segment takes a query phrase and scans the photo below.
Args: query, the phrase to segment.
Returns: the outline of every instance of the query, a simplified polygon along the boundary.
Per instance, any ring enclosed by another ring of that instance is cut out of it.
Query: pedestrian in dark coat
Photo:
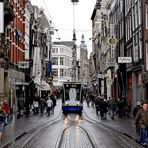
[[[40,98],[39,103],[39,105],[41,116],[44,112],[45,108],[47,104],[45,100],[46,99]]]
[[[100,113],[101,119],[106,119],[106,115],[108,110],[107,107],[108,106],[107,101],[106,99],[101,98],[100,107]]]
[[[137,101],[137,105],[136,106],[133,110],[133,116],[135,120],[135,118],[137,113],[142,107],[141,102],[139,101]],[[140,134],[140,125],[138,121],[135,125],[136,125],[136,133]]]
[[[94,100],[95,102],[96,114],[97,116],[98,114],[99,109],[100,111],[100,107],[101,97],[100,96],[96,96]]]
[[[51,99],[53,103],[52,108],[52,113],[54,113],[54,109],[56,105],[57,99],[56,95],[55,94],[51,94],[50,96],[50,100]]]
[[[89,95],[87,93],[86,98],[87,107],[90,107],[90,105],[89,105],[91,100]]]
[[[120,118],[124,117],[123,116],[124,102],[123,99],[118,98],[117,102],[118,112],[118,117]]]
[[[111,99],[108,103],[108,108],[110,112],[111,118],[114,119],[115,114],[117,111],[117,104],[115,100],[116,99]]]

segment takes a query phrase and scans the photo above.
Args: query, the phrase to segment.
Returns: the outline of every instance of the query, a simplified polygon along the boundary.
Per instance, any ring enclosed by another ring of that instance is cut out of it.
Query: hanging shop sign
[[[118,57],[118,63],[132,63],[132,58],[130,57]]]
[[[23,69],[29,68],[29,61],[19,61],[18,64],[18,68]]]

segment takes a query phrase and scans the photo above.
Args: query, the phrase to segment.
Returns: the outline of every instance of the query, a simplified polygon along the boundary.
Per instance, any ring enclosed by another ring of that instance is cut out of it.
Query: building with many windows
[[[63,42],[54,42],[52,46],[51,53],[52,65],[52,69],[53,83],[54,85],[59,87],[62,86],[63,82],[72,81],[72,63],[73,59],[72,54],[72,48],[70,48],[74,45],[72,44],[66,44]],[[71,43],[70,41],[69,43]]]

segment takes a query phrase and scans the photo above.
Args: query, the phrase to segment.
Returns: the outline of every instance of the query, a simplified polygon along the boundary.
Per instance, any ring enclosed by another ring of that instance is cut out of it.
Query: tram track
[[[58,142],[56,146],[56,148],[61,148],[66,147],[66,144],[68,144],[64,141],[67,141],[63,139],[65,139],[69,136],[71,135],[67,135],[67,131],[68,133],[70,129],[73,128],[72,131],[76,129],[77,128],[79,128],[79,134],[80,132],[82,137],[83,135],[83,137],[79,139],[83,140],[81,142],[81,144],[84,144],[85,142],[83,141],[87,141],[87,145],[83,146],[83,145],[80,146],[83,148],[83,147],[88,148],[86,147],[91,148],[97,148],[97,146],[94,139],[93,138],[90,132],[85,128],[80,125],[79,124],[79,120],[80,122],[81,118],[79,118],[76,120],[72,120],[66,116],[66,120],[68,121],[68,125],[64,128],[59,137]],[[73,147],[74,147],[73,143],[72,146]]]
[[[104,130],[108,131],[108,133],[110,133],[114,138],[121,146],[121,147],[126,148],[144,148],[139,144],[132,138],[126,134],[106,124],[96,120],[87,115],[87,114],[84,110],[83,115],[85,115],[85,118],[84,116],[83,120],[87,120],[85,121],[92,123],[90,124],[95,124],[96,127],[96,125],[99,126],[101,128],[106,129]]]
[[[59,121],[63,121],[66,123],[63,129],[62,127],[61,127],[55,140],[54,147],[57,148],[62,148],[67,146],[65,145],[70,145],[70,138],[75,140],[76,138],[77,140],[78,141],[73,142],[72,140],[72,143],[76,144],[81,145],[81,148],[85,147],[86,148],[98,148],[96,141],[96,137],[94,137],[93,133],[90,128],[85,128],[84,124],[81,124],[81,121],[87,121],[87,123],[91,123],[94,127],[103,129],[108,132],[115,141],[123,148],[143,148],[142,146],[137,143],[132,139],[124,133],[106,124],[96,120],[87,115],[84,110],[82,117],[77,115],[72,115],[64,116],[64,120],[60,120],[62,119],[62,115],[60,114],[55,118],[51,120],[33,128],[27,131],[26,131],[17,137],[6,145],[1,148],[32,148],[32,147],[40,137],[40,135],[44,134],[44,131],[45,133],[50,126],[51,130],[52,128],[57,126],[57,123],[59,123]],[[71,132],[72,134],[73,132],[74,137],[69,137]],[[78,140],[77,136],[80,138]]]
[[[6,144],[1,147],[3,148],[28,148],[31,144],[36,138],[36,134],[47,128],[52,125],[54,125],[59,122],[62,118],[61,112],[57,117],[49,121],[43,123],[27,131],[25,131],[20,135],[16,137],[12,140],[10,141]]]

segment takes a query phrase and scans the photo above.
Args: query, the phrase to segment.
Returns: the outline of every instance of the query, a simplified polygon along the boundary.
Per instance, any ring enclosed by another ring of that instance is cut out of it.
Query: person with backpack
[[[5,123],[6,113],[2,110],[2,106],[0,106],[0,141],[2,140],[3,128],[4,130]]]
[[[135,119],[135,124],[139,123],[140,127],[140,144],[144,146],[146,146],[147,133],[148,121],[148,103],[144,103],[146,104],[143,104],[143,108],[140,109],[137,113]]]

